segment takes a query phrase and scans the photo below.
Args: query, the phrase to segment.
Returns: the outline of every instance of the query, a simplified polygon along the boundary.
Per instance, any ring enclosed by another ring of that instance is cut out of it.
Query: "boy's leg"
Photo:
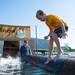
[[[45,64],[48,64],[52,58],[51,59],[51,54],[53,47],[53,38],[51,37],[49,42],[49,46],[48,57],[47,62],[46,60]]]
[[[59,40],[57,34],[56,35],[55,33],[53,38],[56,44],[58,49],[58,53],[57,56],[60,56],[63,52],[61,48]]]

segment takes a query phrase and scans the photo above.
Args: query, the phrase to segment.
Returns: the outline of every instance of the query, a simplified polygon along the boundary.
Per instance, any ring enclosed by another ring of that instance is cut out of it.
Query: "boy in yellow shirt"
[[[51,57],[51,52],[53,48],[53,42],[55,42],[57,46],[58,50],[58,52],[57,56],[59,56],[63,54],[63,51],[61,49],[60,43],[58,38],[63,38],[61,37],[66,38],[66,35],[68,34],[65,33],[68,29],[67,25],[63,20],[58,17],[54,15],[46,15],[42,10],[38,10],[36,14],[36,18],[41,21],[44,22],[45,22],[45,23],[48,27],[50,31],[48,35],[43,38],[48,39],[49,36],[50,38],[50,40],[49,45],[50,43],[49,48],[49,52],[47,62],[46,60],[45,64],[48,64],[52,58]]]

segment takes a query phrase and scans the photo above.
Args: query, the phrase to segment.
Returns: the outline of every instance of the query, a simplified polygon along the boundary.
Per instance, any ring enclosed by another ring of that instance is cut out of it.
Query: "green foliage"
[[[72,49],[69,45],[68,47],[68,44],[65,44],[65,45],[61,47],[63,51],[64,50],[66,52],[72,51]],[[59,49],[56,47],[54,47],[53,52],[57,51]]]
[[[63,46],[62,49],[67,52],[68,51],[72,51],[71,47]]]
[[[69,44],[65,44],[62,48],[63,50],[67,52],[68,51],[72,51],[71,47],[69,46],[67,45]]]

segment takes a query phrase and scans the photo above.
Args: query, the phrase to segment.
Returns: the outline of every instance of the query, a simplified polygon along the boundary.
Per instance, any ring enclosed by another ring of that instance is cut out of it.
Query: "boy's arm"
[[[62,28],[62,32],[65,33],[65,28],[63,24],[64,23],[58,22],[61,28]]]
[[[62,30],[62,34],[63,38],[67,38],[64,36],[68,35],[65,33],[65,27],[62,22],[59,18],[55,17],[54,20],[57,24],[58,23]]]
[[[50,35],[50,30],[48,36],[49,38]]]
[[[44,39],[48,39],[48,38],[50,35],[50,30],[48,35],[44,37]]]
[[[55,16],[54,19],[55,22],[58,23],[61,28],[63,33],[65,33],[65,27],[62,22],[62,20]]]
[[[66,38],[67,33],[66,35],[65,31],[65,28],[63,24],[64,23],[59,22],[59,24],[62,30],[62,37],[65,38]]]

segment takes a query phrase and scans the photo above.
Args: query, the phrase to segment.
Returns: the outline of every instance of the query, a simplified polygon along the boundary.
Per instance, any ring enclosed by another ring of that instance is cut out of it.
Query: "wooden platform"
[[[75,75],[75,58],[74,58],[67,56],[61,56],[60,58],[54,59],[47,64],[44,64],[44,63],[47,59],[47,57],[46,56],[36,55],[26,55],[23,59],[23,61],[26,61],[30,63],[40,67],[48,71],[56,73],[63,75]]]

